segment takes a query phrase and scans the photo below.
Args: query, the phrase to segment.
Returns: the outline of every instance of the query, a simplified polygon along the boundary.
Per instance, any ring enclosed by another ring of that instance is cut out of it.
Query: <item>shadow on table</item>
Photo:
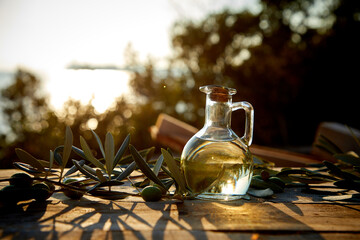
[[[177,229],[177,238],[181,238],[188,239],[189,236],[194,239],[210,239],[217,238],[221,239],[225,237],[228,239],[261,239],[261,236],[279,239],[287,239],[292,236],[298,239],[323,239],[322,236],[309,226],[275,207],[270,204],[244,201],[224,202],[217,202],[194,200],[196,201],[190,201],[171,203],[163,205],[151,203],[144,203],[154,210],[161,211],[161,216],[156,222],[152,231],[152,239],[167,239],[169,231],[175,231],[172,229]],[[298,215],[303,216],[301,209],[294,205],[288,204],[286,206]],[[187,231],[185,235],[178,230]]]
[[[70,234],[71,232],[76,231],[80,233],[79,239],[88,239],[93,238],[97,231],[105,232],[105,235],[99,234],[102,239],[125,239],[124,230],[132,231],[133,234],[136,239],[145,239],[141,232],[133,229],[131,225],[126,223],[126,219],[130,217],[135,219],[145,225],[151,228],[151,225],[145,220],[132,211],[136,207],[137,203],[133,203],[131,208],[128,209],[122,206],[120,202],[110,201],[105,203],[79,200],[75,207],[80,208],[84,208],[86,212],[82,214],[81,213],[66,223],[72,227],[61,234],[63,235]],[[55,221],[58,216],[66,213],[74,208],[73,200],[70,200],[62,202],[70,205],[59,213],[50,217]],[[98,220],[92,220],[92,218],[96,218],[96,214],[100,214]],[[49,219],[44,219],[43,222],[45,222]],[[58,233],[55,230],[54,235]],[[58,236],[52,239],[58,239]],[[125,220],[121,219],[125,216]]]
[[[44,215],[46,211],[49,201],[44,202],[32,201],[30,202],[21,204],[14,206],[3,206],[0,210],[0,230],[3,229],[0,233],[0,238],[10,237],[13,239],[30,239],[28,238],[37,239],[44,239],[48,234],[43,234],[40,230],[37,235],[33,236],[32,234],[29,234],[29,229],[31,233],[34,229],[41,229],[41,225],[39,222]],[[29,222],[35,223],[30,228],[22,223]],[[23,231],[20,232],[15,230],[20,226]]]
[[[20,205],[6,212],[0,216],[0,238],[10,237],[12,239],[57,239],[69,237],[69,239],[90,239],[97,235],[97,231],[101,232],[99,236],[102,239],[124,239],[124,229],[137,239],[145,239],[141,232],[131,227],[131,225],[126,223],[126,219],[130,217],[151,228],[152,226],[142,218],[135,214],[133,210],[137,203],[133,203],[131,208],[128,209],[122,206],[120,202],[110,201],[107,203],[96,202],[83,198],[80,200],[66,200],[55,203],[48,202],[40,204],[35,201],[26,204]],[[48,205],[55,205],[57,204],[63,204],[67,206],[61,210],[52,214],[45,214]],[[21,227],[22,223],[25,228]],[[74,213],[75,207],[77,211]],[[7,219],[11,219],[10,223]],[[121,219],[125,217],[125,220]]]
[[[104,203],[84,198],[78,201],[66,200],[41,203],[32,202],[25,206],[19,206],[18,212],[8,213],[0,216],[0,230],[3,229],[0,238],[9,237],[15,239],[57,239],[61,238],[86,239],[94,238],[109,239],[122,239],[130,237],[134,239],[151,239],[162,240],[177,234],[174,238],[182,238],[209,239],[226,237],[230,239],[261,239],[261,236],[269,237],[274,236],[284,239],[296,235],[296,239],[322,239],[321,235],[317,234],[312,228],[270,204],[244,201],[224,202],[213,202],[196,200],[192,201],[178,202],[167,201],[147,203],[142,202],[108,201]],[[54,211],[54,207],[49,205],[63,204],[59,211]],[[19,223],[24,226],[19,233]],[[295,209],[299,216],[303,213]],[[8,219],[12,219],[10,223]]]
[[[282,193],[277,193],[276,196],[269,200],[270,202],[277,203],[282,203],[291,210],[298,215],[302,216],[304,214],[302,212],[296,204],[331,204],[339,206],[350,209],[355,211],[360,212],[360,209],[351,206],[353,203],[358,204],[359,200],[356,198],[351,198],[352,195],[358,193],[356,191],[343,189],[339,189],[336,187],[324,185],[322,186],[315,186],[311,188],[302,187],[292,188],[287,188],[287,190]],[[325,199],[330,197],[334,200],[327,200]]]
[[[263,235],[267,237],[274,235],[278,239],[288,239],[290,235],[296,236],[296,239],[308,239],[309,236],[312,239],[324,239],[310,227],[269,204],[262,204],[243,201],[237,202],[206,202],[198,203],[186,202],[177,204],[178,210],[179,220],[185,221],[191,228],[190,233],[194,231],[196,239],[209,239],[208,234],[215,235],[221,238],[225,235],[230,239],[237,239],[241,238],[257,239]],[[296,208],[295,211],[302,215]],[[299,233],[304,234],[302,237]]]

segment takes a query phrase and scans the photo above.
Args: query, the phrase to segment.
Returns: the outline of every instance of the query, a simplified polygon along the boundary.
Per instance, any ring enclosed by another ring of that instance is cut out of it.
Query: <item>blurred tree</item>
[[[26,71],[19,69],[15,75],[14,82],[9,86],[1,91],[3,106],[3,112],[10,128],[9,132],[1,134],[0,141],[1,148],[0,153],[0,167],[5,168],[11,167],[12,161],[17,158],[14,151],[15,146],[21,148],[33,153],[41,159],[49,159],[49,151],[55,144],[59,144],[59,139],[65,129],[64,125],[59,122],[57,117],[54,112],[49,109],[48,105],[47,98],[42,91],[41,82],[37,77]]]
[[[153,104],[154,110],[159,105],[166,112],[198,127],[202,127],[205,96],[198,92],[199,85],[218,84],[236,88],[238,92],[234,99],[235,101],[244,100],[251,102],[255,109],[255,143],[276,146],[311,144],[318,124],[322,121],[336,121],[360,127],[359,115],[354,113],[354,104],[357,100],[354,79],[357,75],[356,60],[360,50],[358,33],[360,29],[360,1],[282,0],[272,1],[262,0],[261,10],[256,14],[245,11],[237,13],[227,11],[209,16],[201,22],[179,22],[173,27],[172,39],[175,55],[167,75],[160,77],[156,76],[153,63],[149,62],[147,70],[134,76],[132,85],[137,93]],[[242,132],[241,113],[234,113],[233,128],[238,132]],[[181,69],[181,75],[177,70]]]
[[[210,15],[201,22],[179,22],[173,26],[172,39],[174,54],[166,70],[158,70],[155,60],[151,59],[141,68],[135,52],[129,47],[126,53],[127,63],[135,69],[130,82],[134,93],[132,99],[120,98],[105,114],[97,115],[90,103],[84,106],[76,101],[70,100],[65,105],[63,113],[56,113],[49,107],[47,96],[42,93],[41,82],[32,74],[23,70],[18,70],[13,84],[1,91],[3,110],[10,129],[9,133],[0,135],[0,167],[10,167],[13,160],[17,158],[13,151],[15,147],[23,148],[39,158],[48,159],[49,150],[63,144],[65,125],[71,126],[74,134],[74,145],[79,146],[79,135],[84,136],[93,149],[98,150],[95,140],[89,130],[93,128],[102,139],[108,131],[112,132],[118,146],[128,133],[132,134],[131,143],[140,149],[154,145],[149,134],[149,127],[154,124],[159,113],[164,112],[200,128],[203,124],[204,116],[205,96],[197,90],[199,86],[210,84],[219,84],[236,88],[238,92],[233,101],[250,101],[255,107],[255,135],[254,142],[258,144],[284,146],[288,145],[311,144],[317,125],[322,121],[336,121],[360,128],[360,117],[355,111],[355,103],[357,103],[356,82],[358,78],[357,59],[360,53],[360,2],[344,0],[278,0],[274,1],[262,0],[259,13],[226,11]],[[243,131],[243,112],[233,114],[233,129],[239,133]]]
[[[139,108],[137,104],[131,103],[124,98],[118,98],[113,107],[109,109],[103,114],[97,114],[90,101],[87,105],[82,105],[79,101],[69,100],[65,103],[62,112],[56,112],[48,105],[48,97],[44,95],[41,80],[29,72],[19,69],[16,74],[13,83],[9,86],[1,91],[1,98],[3,109],[3,113],[10,129],[10,131],[0,134],[0,168],[11,168],[13,161],[17,159],[14,149],[21,148],[27,151],[37,158],[45,160],[49,160],[49,150],[53,150],[58,146],[63,144],[65,130],[66,126],[70,126],[72,130],[74,138],[74,145],[80,147],[80,136],[84,137],[96,155],[100,158],[100,152],[96,140],[90,130],[95,128],[95,131],[104,142],[106,132],[111,132],[114,137],[116,145],[118,148],[129,132],[132,136],[131,143],[139,149],[146,148],[152,146],[152,142],[148,129],[155,121],[157,114],[149,107]],[[79,158],[74,153],[72,157]]]

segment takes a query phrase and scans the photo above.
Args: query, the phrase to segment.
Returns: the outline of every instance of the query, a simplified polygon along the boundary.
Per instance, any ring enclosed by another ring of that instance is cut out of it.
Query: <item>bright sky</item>
[[[85,71],[65,70],[66,66],[73,62],[105,65],[110,64],[120,66],[124,65],[123,53],[127,45],[131,43],[134,50],[138,52],[141,60],[145,60],[150,55],[160,60],[171,54],[170,37],[169,32],[174,21],[183,18],[200,19],[210,12],[218,11],[225,7],[236,9],[253,5],[254,0],[237,1],[233,0],[185,0],[181,1],[171,0],[107,0],[103,1],[81,0],[0,0],[0,72],[14,72],[17,67],[23,67],[41,77],[50,93],[52,104],[57,108],[70,97],[87,102],[94,95],[94,106],[101,112],[105,110],[117,96],[126,91],[128,77],[126,72],[114,73],[116,71]]]

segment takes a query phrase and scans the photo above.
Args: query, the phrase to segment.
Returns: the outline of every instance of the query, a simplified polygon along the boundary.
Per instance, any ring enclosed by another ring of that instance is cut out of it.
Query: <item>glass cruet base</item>
[[[184,148],[181,158],[181,166],[187,185],[191,190],[199,199],[214,200],[222,200],[226,201],[239,199],[244,197],[250,184],[253,171],[253,163],[251,153],[244,146],[240,139],[236,139],[231,141],[211,141],[194,135],[188,142]]]

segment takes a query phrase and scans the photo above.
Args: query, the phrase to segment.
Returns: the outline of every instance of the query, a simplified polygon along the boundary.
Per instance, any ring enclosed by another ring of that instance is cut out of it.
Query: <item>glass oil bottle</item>
[[[188,188],[200,199],[227,200],[233,200],[242,198],[245,195],[250,184],[253,171],[253,162],[249,147],[252,141],[254,112],[251,104],[247,102],[240,102],[232,103],[232,96],[236,93],[235,89],[214,85],[200,87],[200,91],[206,93],[205,122],[204,127],[191,138],[184,147],[181,157],[181,168],[186,180]],[[231,112],[240,109],[245,110],[245,132],[243,137],[239,138],[231,128]]]

